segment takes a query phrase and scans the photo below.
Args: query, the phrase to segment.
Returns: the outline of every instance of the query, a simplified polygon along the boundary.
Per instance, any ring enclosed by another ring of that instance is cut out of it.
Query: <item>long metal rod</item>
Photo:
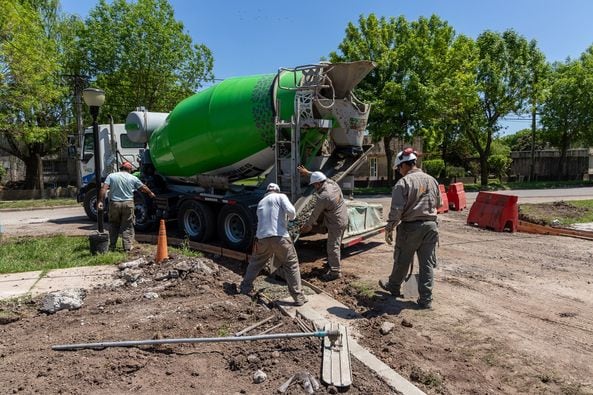
[[[189,338],[167,339],[127,341],[119,341],[92,343],[86,343],[59,345],[52,346],[52,350],[59,351],[64,351],[82,349],[101,349],[111,347],[127,347],[147,345],[155,345],[181,343],[199,343],[222,342],[228,342],[283,339],[306,337],[317,337],[322,338],[327,336],[331,338],[339,338],[339,331],[315,331],[317,332],[299,333],[287,333],[263,335],[223,337],[203,338]]]
[[[275,315],[273,315],[269,317],[250,326],[240,331],[235,333],[235,335],[236,337],[241,336],[255,328],[275,318]]]

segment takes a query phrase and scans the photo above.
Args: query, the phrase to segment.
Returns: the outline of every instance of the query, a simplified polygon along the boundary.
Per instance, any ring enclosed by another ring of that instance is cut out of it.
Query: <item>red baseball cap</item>
[[[123,162],[120,166],[120,169],[133,170],[133,166],[132,165],[130,162],[126,161],[127,162]]]

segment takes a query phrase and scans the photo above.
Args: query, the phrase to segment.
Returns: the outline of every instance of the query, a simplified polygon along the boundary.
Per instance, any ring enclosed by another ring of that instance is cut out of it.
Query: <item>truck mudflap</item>
[[[383,209],[382,204],[369,203],[361,201],[351,200],[353,201],[346,201],[348,209],[348,227],[344,233],[341,246],[343,248],[349,247],[363,241],[380,233],[384,232],[385,224],[382,217]]]

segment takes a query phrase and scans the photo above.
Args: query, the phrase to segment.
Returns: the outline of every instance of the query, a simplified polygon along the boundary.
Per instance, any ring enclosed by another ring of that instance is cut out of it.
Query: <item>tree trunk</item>
[[[388,136],[384,136],[386,137],[383,137],[383,141],[385,152],[386,159],[387,163],[387,178],[389,186],[393,185],[393,151],[391,150],[390,143],[392,139],[392,138]]]
[[[40,154],[34,154],[26,158],[22,158],[25,164],[26,168],[26,173],[25,180],[24,189],[35,190],[39,190],[43,191],[43,184],[42,161]]]
[[[484,153],[480,155],[480,167],[481,181],[481,185],[482,189],[487,189],[488,183],[489,168],[488,163],[488,157],[489,156]]]

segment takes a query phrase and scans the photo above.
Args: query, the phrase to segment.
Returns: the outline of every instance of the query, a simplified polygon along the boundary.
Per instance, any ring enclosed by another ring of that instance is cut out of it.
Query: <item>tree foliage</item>
[[[66,116],[66,106],[64,101],[67,91],[60,78],[60,54],[56,39],[59,29],[58,2],[53,0],[24,1],[0,0],[0,67],[0,149],[23,160],[26,165],[26,188],[43,188],[41,177],[42,172],[41,157],[54,152],[64,143],[65,133],[62,126]]]
[[[185,32],[183,24],[175,19],[173,9],[167,0],[139,0],[133,4],[123,0],[115,0],[109,3],[105,0],[100,0],[97,6],[91,10],[80,35],[83,60],[80,65],[87,64],[87,74],[94,78],[97,86],[105,90],[107,99],[102,112],[113,114],[117,121],[123,121],[128,113],[139,106],[144,106],[151,111],[170,111],[178,102],[194,93],[204,82],[212,79],[213,58],[210,50],[204,44],[193,44],[191,37]]]
[[[589,144],[593,144],[593,119],[592,115],[593,101],[593,45],[576,60],[568,60],[564,63],[555,64],[551,77],[551,83],[549,87],[549,94],[546,99],[541,121],[543,125],[546,138],[553,145],[559,148],[561,153],[557,174],[559,178],[566,176],[565,164],[567,151],[573,143],[583,142]]]
[[[493,139],[500,128],[499,120],[510,113],[520,113],[524,107],[528,94],[526,86],[529,79],[529,44],[526,39],[512,30],[508,30],[502,33],[487,31],[479,35],[476,41],[479,60],[477,66],[476,80],[479,102],[479,113],[475,113],[471,116],[472,122],[464,131],[469,140],[479,155],[481,182],[482,186],[486,186],[489,173],[488,159],[491,153],[491,147]]]
[[[389,183],[394,179],[391,167],[393,153],[390,148],[392,139],[396,137],[404,139],[416,135],[422,135],[429,141],[434,140],[434,132],[431,128],[431,121],[441,109],[441,104],[437,100],[437,70],[445,59],[454,36],[454,31],[448,24],[435,15],[428,18],[421,17],[416,21],[409,22],[402,16],[395,18],[377,18],[373,13],[367,17],[359,16],[358,25],[349,23],[346,29],[346,35],[339,47],[339,52],[330,53],[330,61],[373,60],[377,66],[359,87],[357,91],[363,100],[371,102],[372,110],[369,122],[369,129],[375,140],[382,139],[385,146]]]

